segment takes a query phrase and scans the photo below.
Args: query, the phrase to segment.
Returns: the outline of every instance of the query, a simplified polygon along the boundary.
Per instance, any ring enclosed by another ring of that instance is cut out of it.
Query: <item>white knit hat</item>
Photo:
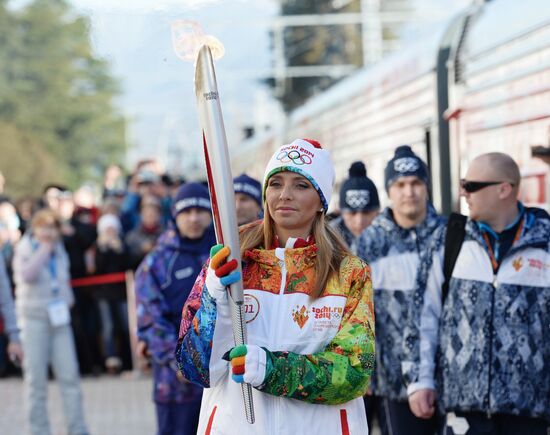
[[[263,180],[263,196],[265,201],[265,194],[269,178],[277,172],[288,171],[296,172],[308,179],[317,191],[320,197],[323,208],[326,211],[330,202],[335,176],[334,167],[328,151],[321,148],[321,146],[318,142],[307,139],[296,139],[290,144],[284,145],[275,152],[268,163]]]
[[[119,219],[116,215],[112,214],[105,214],[100,217],[97,224],[97,229],[98,233],[103,233],[109,228],[114,228],[119,234],[121,231],[121,224]]]

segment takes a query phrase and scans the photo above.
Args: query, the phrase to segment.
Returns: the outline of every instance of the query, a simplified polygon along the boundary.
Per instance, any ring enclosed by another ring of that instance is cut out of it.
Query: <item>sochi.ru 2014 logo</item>
[[[296,306],[296,309],[293,310],[292,316],[295,323],[302,329],[308,320],[309,318],[309,311],[303,304],[302,307]]]
[[[330,320],[334,319],[338,320],[342,318],[343,312],[343,308],[341,307],[321,306],[323,307],[312,307],[311,309],[313,316],[314,314],[314,319],[325,319]]]

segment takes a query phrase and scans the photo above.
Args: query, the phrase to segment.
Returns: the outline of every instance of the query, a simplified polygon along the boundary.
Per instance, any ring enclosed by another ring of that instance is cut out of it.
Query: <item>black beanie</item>
[[[262,199],[262,187],[259,181],[243,173],[239,176],[234,178],[234,189],[235,193],[241,193],[249,196],[257,202],[261,208],[263,208]]]
[[[208,188],[200,183],[192,182],[183,184],[179,187],[172,206],[172,215],[174,220],[178,214],[190,208],[200,208],[211,212],[211,206]]]
[[[385,187],[387,192],[390,187],[399,177],[408,176],[415,176],[422,180],[429,187],[429,179],[428,170],[426,164],[414,153],[409,145],[403,145],[396,148],[394,156],[388,163],[385,169]]]
[[[365,165],[360,161],[356,161],[349,167],[349,178],[343,182],[340,190],[339,205],[341,211],[369,211],[380,208],[380,204],[377,189],[372,180],[367,177]]]

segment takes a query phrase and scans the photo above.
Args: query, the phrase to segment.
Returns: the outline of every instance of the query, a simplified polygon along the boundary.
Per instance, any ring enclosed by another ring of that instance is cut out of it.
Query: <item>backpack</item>
[[[449,284],[452,274],[455,265],[465,237],[465,228],[467,220],[467,217],[458,213],[451,213],[448,220],[444,249],[444,282],[442,286],[442,306],[443,306],[447,297],[449,288]]]

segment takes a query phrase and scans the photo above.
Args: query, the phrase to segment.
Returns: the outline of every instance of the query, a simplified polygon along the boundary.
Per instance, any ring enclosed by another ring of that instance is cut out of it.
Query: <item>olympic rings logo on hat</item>
[[[297,150],[292,150],[288,151],[282,151],[277,155],[276,159],[283,163],[289,163],[291,162],[298,166],[307,165],[312,164],[312,159],[310,156],[301,153]]]
[[[362,190],[354,189],[352,190],[348,190],[345,194],[345,203],[352,209],[361,209],[367,207],[370,201],[370,192],[367,190]]]
[[[403,157],[394,161],[394,169],[398,172],[405,173],[414,172],[418,170],[420,166],[416,158],[410,157]]]

